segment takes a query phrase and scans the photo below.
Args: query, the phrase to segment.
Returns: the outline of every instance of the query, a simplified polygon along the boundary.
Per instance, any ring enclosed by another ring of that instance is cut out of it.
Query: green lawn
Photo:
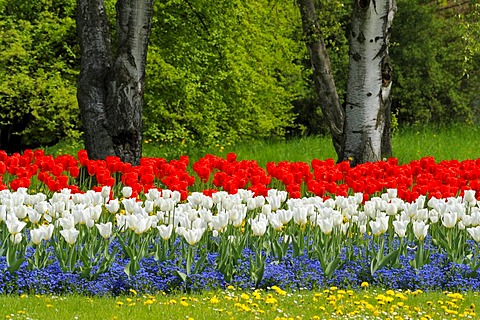
[[[460,160],[480,158],[480,128],[464,125],[453,125],[448,128],[437,128],[430,126],[402,129],[394,134],[392,140],[393,156],[399,159],[399,163],[406,163],[427,156],[433,156],[438,161],[455,159]],[[313,159],[325,159],[330,158],[337,159],[330,137],[313,136],[313,137],[294,138],[283,141],[275,141],[261,140],[230,146],[213,147],[206,152],[225,157],[228,152],[235,152],[239,159],[257,160],[261,166],[270,161],[280,162],[284,160],[309,162]],[[63,141],[56,146],[45,148],[46,153],[53,154],[67,153],[74,154],[83,147],[82,142]],[[174,147],[159,146],[152,142],[148,142],[143,144],[143,155],[150,157],[161,157]],[[194,160],[198,159],[206,153],[200,153],[191,149],[187,154]]]
[[[10,319],[180,319],[343,319],[456,319],[460,317],[468,319],[478,319],[475,313],[478,304],[479,294],[470,292],[464,293],[446,293],[438,292],[426,293],[419,291],[409,292],[369,289],[353,291],[333,287],[314,291],[302,290],[294,292],[285,292],[278,288],[270,290],[244,291],[231,288],[223,291],[207,292],[200,294],[146,295],[141,297],[133,292],[129,296],[115,297],[99,297],[93,298],[75,295],[66,297],[33,295],[11,296],[0,296],[0,318]]]

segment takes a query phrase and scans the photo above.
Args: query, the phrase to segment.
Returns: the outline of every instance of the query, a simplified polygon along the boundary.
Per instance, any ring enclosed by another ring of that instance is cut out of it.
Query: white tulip
[[[170,238],[173,230],[173,225],[171,224],[169,225],[161,225],[156,227],[158,230],[162,239],[167,240]]]
[[[279,231],[282,229],[283,225],[284,224],[280,221],[277,213],[271,213],[267,216],[269,224],[271,225],[273,229]]]
[[[26,225],[26,223],[22,221],[18,220],[18,218],[17,217],[13,215],[9,215],[5,221],[8,230],[10,234],[15,235],[20,233]]]
[[[97,206],[90,207],[88,210],[90,218],[91,219],[95,221],[99,220],[100,217],[102,212],[102,207],[99,205],[95,205]]]
[[[43,239],[47,241],[50,240],[53,234],[54,229],[54,225],[52,224],[47,225],[49,226],[43,225],[42,225],[38,228],[41,230],[42,230],[43,235]]]
[[[445,213],[442,218],[442,224],[447,228],[454,228],[457,222],[457,216],[458,218],[457,212],[452,212],[448,213]]]
[[[111,190],[111,187],[109,186],[103,186],[100,195],[101,193],[101,195],[105,202],[109,199]]]
[[[98,228],[100,235],[105,239],[107,239],[111,236],[112,232],[112,222],[108,222],[106,223],[102,223],[96,224],[97,230]]]
[[[409,222],[408,220],[396,220],[392,222],[394,223],[393,224],[395,232],[400,238],[404,238],[406,236],[406,232]]]
[[[293,218],[295,223],[301,225],[305,225],[307,222],[308,207],[297,207],[293,209]]]
[[[18,219],[24,219],[27,215],[27,208],[24,204],[14,207],[14,212]]]
[[[124,198],[130,198],[133,192],[133,189],[130,187],[127,186],[123,187],[121,192]]]
[[[365,224],[361,224],[359,227],[359,231],[361,234],[365,234],[367,230],[367,226]]]
[[[42,230],[38,228],[34,229],[31,229],[30,232],[30,236],[32,243],[34,243],[36,245],[40,244],[43,239],[43,230]]]
[[[7,215],[6,212],[6,206],[4,205],[0,205],[0,222],[6,220]]]
[[[23,235],[20,233],[16,233],[18,234],[11,234],[10,237],[11,242],[14,242],[12,243],[17,244],[21,242],[23,238]]]
[[[252,219],[250,220],[252,232],[255,236],[262,236],[265,234],[267,226],[267,222],[264,220],[254,219]]]
[[[156,188],[153,188],[149,189],[146,195],[146,198],[151,201],[154,201],[160,198],[161,194],[159,190]]]
[[[398,210],[398,208],[396,204],[394,203],[388,203],[387,206],[386,210],[386,214],[392,216],[397,214]]]
[[[467,231],[476,242],[480,242],[480,226],[475,226],[477,227],[468,228],[466,229]]]
[[[107,209],[109,213],[114,214],[116,214],[120,208],[120,205],[118,199],[112,199],[114,200],[110,200],[106,205],[105,203],[105,208]]]
[[[328,235],[329,234],[333,231],[333,221],[334,220],[326,218],[328,219],[321,219],[317,221],[317,223],[323,233]]]
[[[29,208],[27,211],[27,214],[31,223],[36,224],[38,224],[42,216],[41,214],[34,209],[33,208]]]
[[[415,237],[421,241],[427,236],[429,225],[426,225],[424,221],[414,221],[413,224],[413,230]]]
[[[397,189],[387,189],[388,198],[391,199],[393,199],[397,197]]]
[[[474,190],[464,190],[464,198],[463,198],[465,202],[469,203],[473,203],[474,206],[476,202],[475,194],[477,192]]]
[[[131,214],[134,212],[138,204],[137,203],[135,198],[126,198],[122,200],[122,204],[124,205],[125,211]]]
[[[222,232],[228,225],[229,220],[228,218],[228,214],[224,212],[221,212],[217,215],[212,217],[211,226],[213,229],[219,232]]]
[[[204,228],[200,229],[189,229],[183,232],[183,235],[188,244],[192,246],[199,242],[201,239],[205,230]]]
[[[289,210],[285,210],[281,209],[282,210],[278,210],[277,213],[279,219],[284,225],[289,223],[293,217],[293,211]]]
[[[340,227],[341,231],[343,235],[346,235],[350,226],[350,223],[348,222],[344,223],[342,223]]]
[[[60,233],[68,244],[73,245],[76,241],[79,234],[79,230],[73,228],[71,229],[64,229],[60,231]]]

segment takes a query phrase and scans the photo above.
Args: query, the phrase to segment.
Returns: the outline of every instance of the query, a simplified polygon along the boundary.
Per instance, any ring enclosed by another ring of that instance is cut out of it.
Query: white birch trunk
[[[352,165],[381,160],[382,138],[385,127],[386,115],[385,110],[389,111],[391,82],[391,68],[389,63],[388,46],[391,25],[396,9],[395,0],[355,0],[350,39],[350,62],[345,115],[345,144],[344,159],[349,159]]]

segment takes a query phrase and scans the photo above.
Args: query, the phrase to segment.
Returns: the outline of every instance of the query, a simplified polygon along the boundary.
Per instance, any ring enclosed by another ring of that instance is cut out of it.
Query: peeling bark
[[[352,165],[359,163],[382,160],[382,156],[391,156],[390,135],[390,90],[392,85],[391,68],[388,56],[388,47],[391,27],[396,8],[395,0],[355,1],[350,39],[350,62],[345,115],[345,145],[344,160],[350,159]]]
[[[343,135],[344,125],[344,111],[341,105],[336,88],[331,69],[331,65],[321,32],[313,0],[299,0],[298,3],[302,19],[303,31],[307,48],[309,52],[313,73],[313,78],[316,92],[319,99],[323,115],[326,117],[329,124],[335,150],[339,160],[343,159],[344,147]]]

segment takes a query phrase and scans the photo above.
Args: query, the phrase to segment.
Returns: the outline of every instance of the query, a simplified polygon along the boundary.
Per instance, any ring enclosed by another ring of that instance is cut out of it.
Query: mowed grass
[[[270,290],[260,290],[244,291],[229,287],[223,291],[205,292],[200,294],[138,295],[133,291],[130,296],[112,297],[98,297],[94,298],[76,295],[63,297],[34,295],[10,296],[0,296],[0,318],[9,319],[183,319],[354,319],[478,319],[476,312],[478,305],[479,294],[471,292],[462,293],[437,292],[425,293],[421,291],[400,291],[373,289],[350,290],[333,287],[315,291],[303,290],[287,292],[275,287]]]
[[[455,160],[475,159],[480,158],[480,128],[475,126],[461,125],[456,124],[449,127],[438,128],[433,126],[403,128],[393,134],[392,141],[393,157],[398,158],[400,163],[406,163],[427,156],[433,156],[437,161],[457,159]],[[186,155],[190,156],[193,162],[208,153],[223,156],[230,152],[236,153],[238,158],[244,160],[256,160],[263,167],[267,162],[292,161],[300,161],[310,163],[314,158],[323,160],[331,158],[336,160],[337,157],[330,137],[318,136],[294,138],[281,141],[260,140],[242,143],[232,146],[217,146],[201,153],[195,150],[189,150]],[[63,141],[57,145],[45,148],[45,153],[55,155],[68,153],[74,154],[83,147],[83,143],[78,141]],[[175,146],[160,146],[151,141],[143,144],[143,155],[149,157],[162,157],[166,154],[171,154]]]

